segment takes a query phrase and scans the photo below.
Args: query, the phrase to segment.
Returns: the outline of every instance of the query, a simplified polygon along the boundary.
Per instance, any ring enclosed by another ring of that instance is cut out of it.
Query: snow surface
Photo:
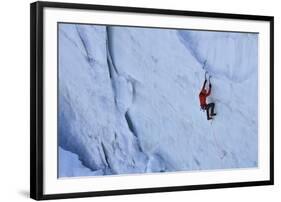
[[[102,170],[92,171],[88,168],[83,165],[82,164],[77,155],[68,151],[64,150],[60,147],[59,148],[59,158],[60,156],[59,165],[59,171],[60,177],[77,176],[88,176],[103,175],[103,171]]]
[[[155,172],[247,168],[258,166],[258,34],[242,33],[216,32],[108,26],[65,24],[59,24],[59,31],[59,176],[64,177],[94,175],[104,175]],[[212,93],[208,102],[215,101],[217,115],[212,122],[206,120],[206,113],[200,110],[198,95],[204,81],[205,70],[201,69],[205,60],[208,60],[205,67],[212,76]]]

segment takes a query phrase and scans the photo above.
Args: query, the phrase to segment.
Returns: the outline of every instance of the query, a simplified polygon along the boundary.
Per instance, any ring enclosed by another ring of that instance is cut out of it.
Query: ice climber
[[[206,110],[207,116],[207,120],[209,120],[213,118],[211,117],[216,115],[216,113],[214,113],[215,103],[211,103],[207,104],[206,101],[207,97],[211,94],[211,90],[212,86],[209,80],[209,89],[207,93],[207,90],[205,88],[206,82],[207,84],[207,80],[206,77],[201,91],[199,95],[200,103],[202,109],[205,110]],[[211,110],[211,115],[210,113]]]

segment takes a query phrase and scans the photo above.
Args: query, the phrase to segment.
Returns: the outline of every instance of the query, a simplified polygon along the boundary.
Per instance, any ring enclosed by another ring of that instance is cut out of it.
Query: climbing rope
[[[214,130],[212,126],[212,121],[211,123],[211,132],[214,138],[215,145],[217,149],[220,159],[223,159],[225,157],[226,153],[225,152],[222,148],[222,147],[217,140],[217,138],[214,132]]]

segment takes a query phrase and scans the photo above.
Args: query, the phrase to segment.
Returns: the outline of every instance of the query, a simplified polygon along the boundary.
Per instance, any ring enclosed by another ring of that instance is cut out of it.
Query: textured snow
[[[88,176],[103,175],[103,171],[102,170],[92,171],[88,168],[83,165],[76,154],[70,152],[62,149],[63,148],[59,147],[59,158],[60,156],[59,165],[59,177],[79,176]]]
[[[109,175],[114,174],[223,169],[246,168],[258,166],[258,81],[258,38],[258,34],[160,29],[89,25],[59,24],[59,144],[60,148],[59,157],[59,176]],[[201,68],[207,59],[206,68],[212,76],[212,93],[209,101],[215,101],[217,115],[212,122],[206,120],[206,113],[200,110],[198,95],[203,83],[205,71]]]

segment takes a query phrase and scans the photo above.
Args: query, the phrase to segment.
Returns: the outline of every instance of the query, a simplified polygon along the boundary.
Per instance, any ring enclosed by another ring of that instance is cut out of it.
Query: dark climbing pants
[[[215,103],[209,103],[208,105],[207,103],[205,110],[206,108],[207,118],[208,119],[210,119],[210,109],[211,111],[211,117],[214,113]]]

